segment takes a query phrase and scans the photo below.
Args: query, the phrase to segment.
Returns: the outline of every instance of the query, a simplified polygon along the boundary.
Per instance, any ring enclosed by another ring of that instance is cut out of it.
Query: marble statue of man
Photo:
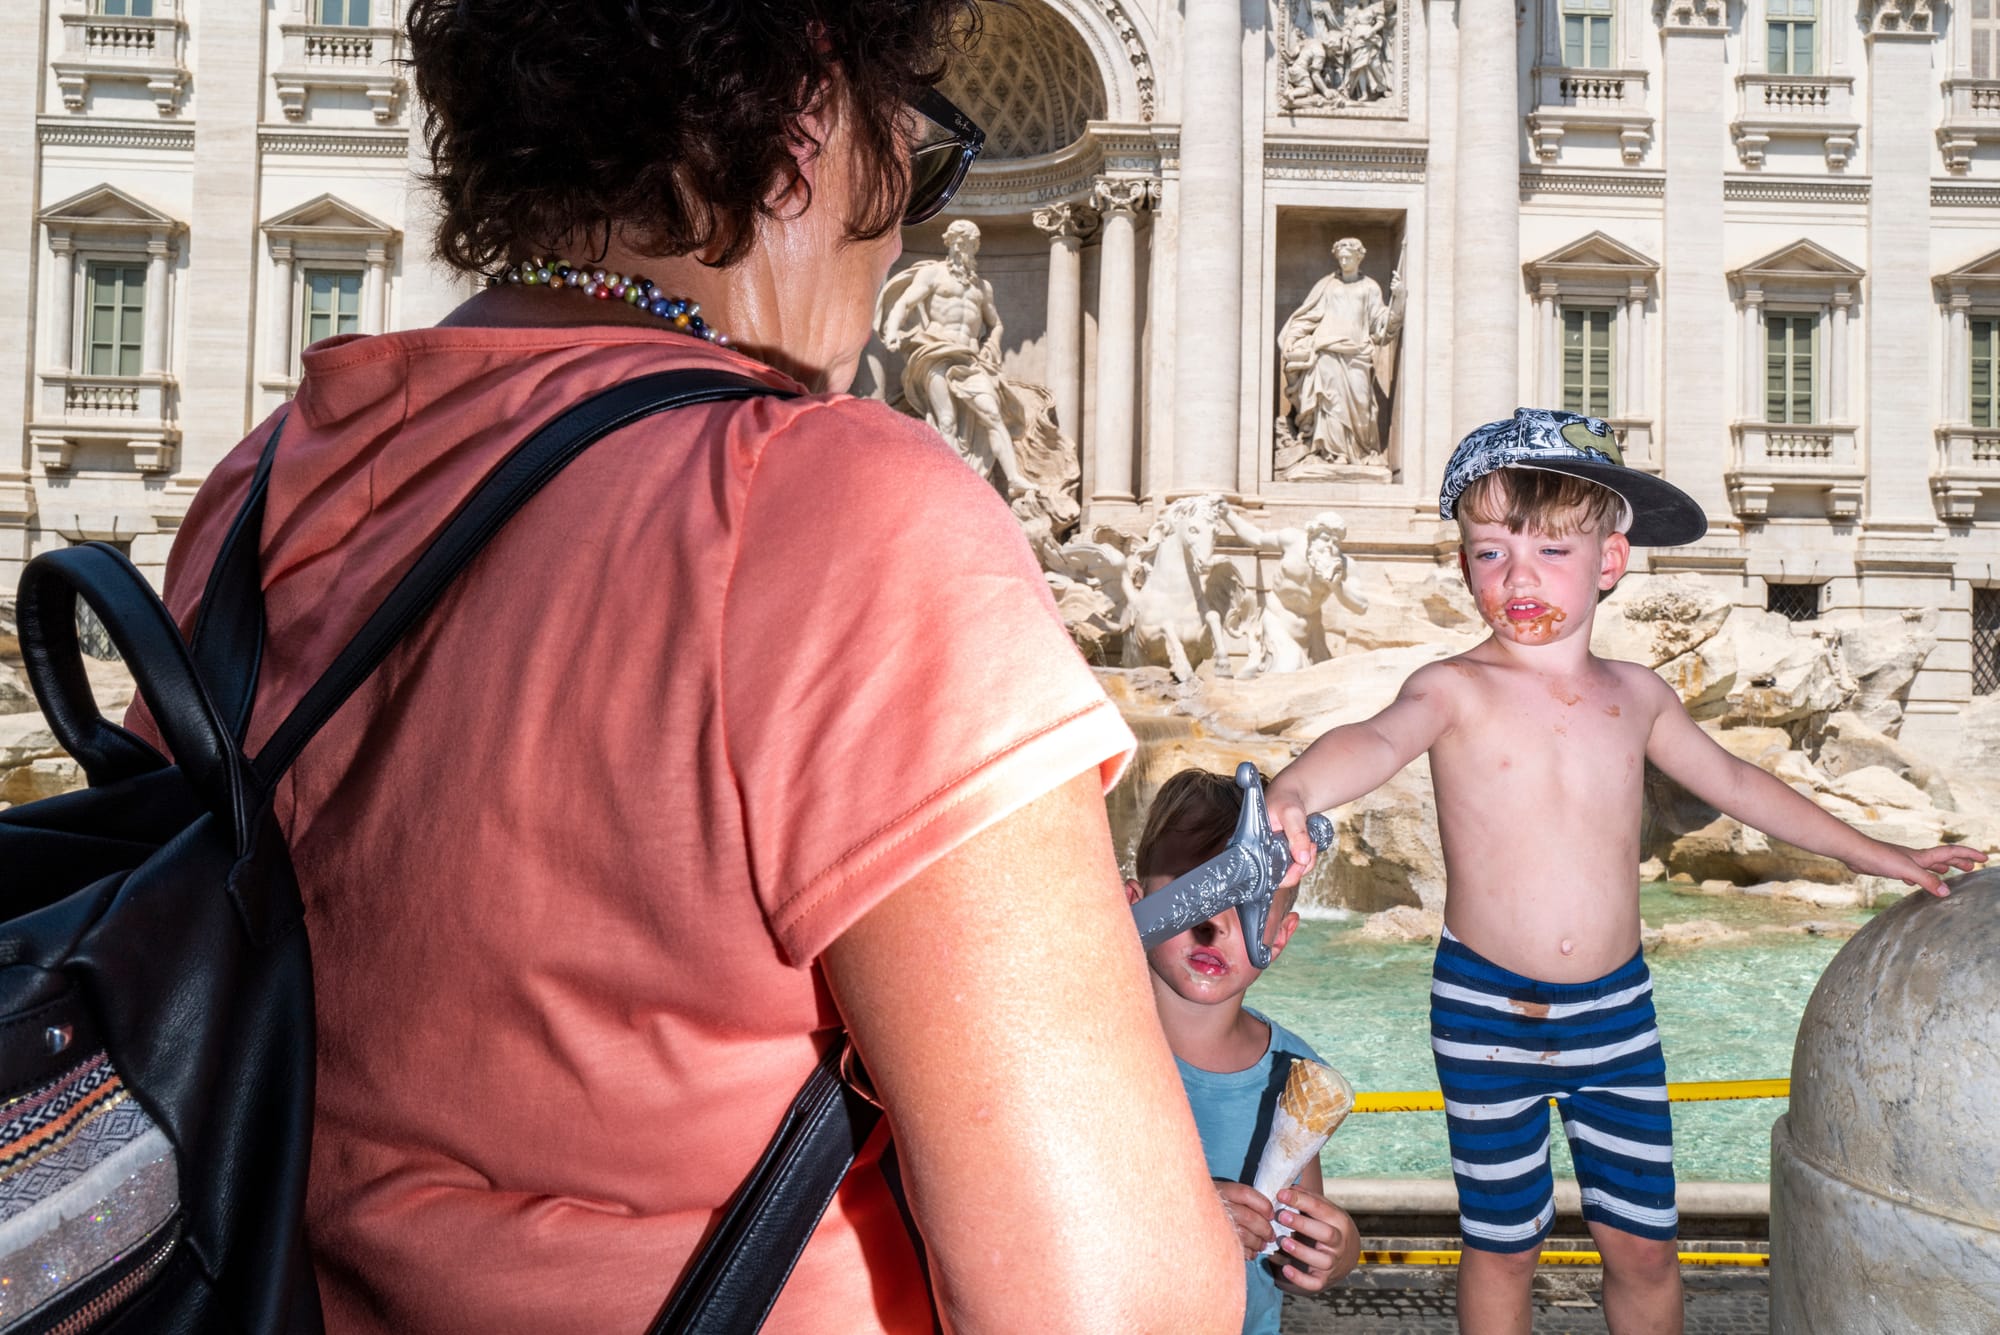
[[[979,275],[975,264],[981,235],[975,223],[961,218],[945,229],[947,257],[918,263],[890,279],[878,300],[876,328],[886,348],[906,355],[900,384],[905,410],[926,420],[1019,509],[1023,500],[1048,518],[1054,537],[1062,536],[1078,518],[1079,457],[1057,428],[1052,395],[1042,387],[1010,380],[1001,369],[1002,322],[990,283]]]
[[[1350,562],[1340,546],[1347,533],[1343,518],[1334,510],[1317,513],[1302,527],[1258,528],[1232,506],[1224,516],[1231,531],[1251,549],[1278,558],[1274,579],[1263,597],[1260,632],[1247,671],[1292,672],[1331,657],[1325,636],[1324,607],[1329,597],[1337,598],[1352,614],[1366,613],[1368,601],[1349,587]]]
[[[1280,408],[1281,443],[1275,463],[1281,477],[1311,476],[1328,464],[1381,464],[1384,453],[1376,402],[1378,383],[1386,394],[1407,296],[1400,274],[1394,275],[1386,302],[1377,283],[1359,272],[1366,250],[1358,239],[1346,236],[1333,245],[1334,271],[1320,280],[1284,325],[1277,340],[1284,386]]]

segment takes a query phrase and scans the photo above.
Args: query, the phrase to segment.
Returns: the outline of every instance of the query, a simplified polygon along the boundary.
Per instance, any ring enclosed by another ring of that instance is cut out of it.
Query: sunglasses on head
[[[983,149],[986,134],[966,115],[935,89],[928,89],[911,104],[922,117],[945,132],[946,137],[930,139],[911,150],[909,157],[911,191],[902,222],[906,226],[922,223],[938,214],[962,186],[972,163]]]

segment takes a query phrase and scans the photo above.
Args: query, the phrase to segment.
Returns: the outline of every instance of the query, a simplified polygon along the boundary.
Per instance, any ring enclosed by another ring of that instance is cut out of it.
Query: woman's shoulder
[[[849,517],[879,528],[890,524],[921,529],[935,539],[946,538],[953,525],[968,526],[967,536],[1006,537],[1026,548],[1019,525],[1003,498],[934,429],[880,401],[843,394],[805,397],[780,406],[769,421],[769,433],[757,443],[751,482],[752,504],[785,491],[837,521],[835,505],[855,507]]]

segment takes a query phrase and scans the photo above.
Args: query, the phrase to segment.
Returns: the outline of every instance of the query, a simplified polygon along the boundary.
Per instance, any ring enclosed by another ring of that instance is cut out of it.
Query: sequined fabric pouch
[[[110,1317],[166,1264],[178,1241],[180,1204],[176,1156],[166,1137],[130,1093],[105,1051],[87,1054],[52,1079],[0,1105],[0,1332],[82,1334]]]

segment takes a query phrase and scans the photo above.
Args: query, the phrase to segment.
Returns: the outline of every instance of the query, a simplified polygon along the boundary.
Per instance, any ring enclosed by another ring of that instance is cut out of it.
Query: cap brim
[[[1507,467],[1536,469],[1572,475],[1601,485],[1623,497],[1632,509],[1633,523],[1625,535],[1633,546],[1662,547],[1684,545],[1698,541],[1706,535],[1709,520],[1699,504],[1679,488],[1654,475],[1616,464],[1577,461],[1536,459],[1516,462]]]

